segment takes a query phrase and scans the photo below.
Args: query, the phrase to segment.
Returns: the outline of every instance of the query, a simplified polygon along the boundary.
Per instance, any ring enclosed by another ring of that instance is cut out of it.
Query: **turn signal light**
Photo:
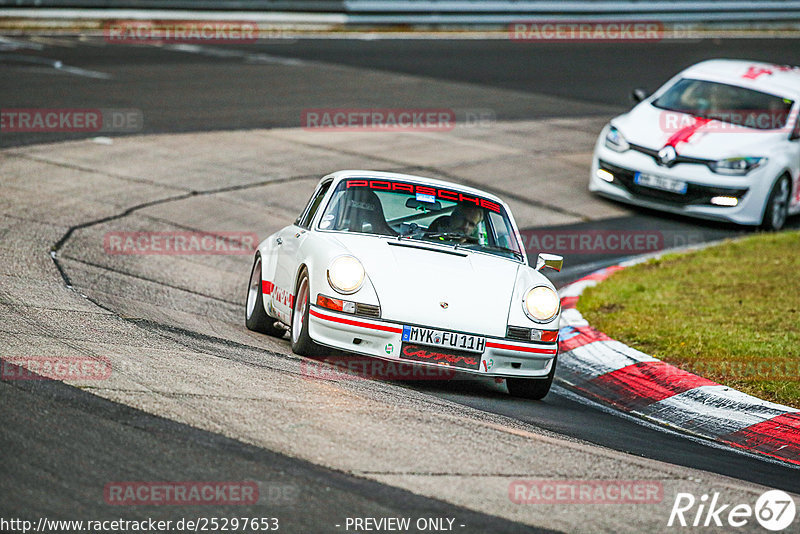
[[[341,311],[347,313],[355,313],[356,309],[356,306],[354,302],[331,298],[320,294],[317,299],[317,305],[329,309],[336,311]]]
[[[558,338],[558,330],[545,330],[531,329],[531,333],[530,338],[532,341],[551,342],[556,342]]]

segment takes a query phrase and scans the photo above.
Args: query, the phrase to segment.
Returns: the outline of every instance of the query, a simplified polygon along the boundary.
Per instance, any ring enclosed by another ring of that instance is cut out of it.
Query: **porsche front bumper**
[[[403,324],[383,319],[375,320],[337,312],[317,306],[311,306],[309,316],[309,334],[314,341],[321,345],[381,359],[422,366],[445,367],[454,371],[492,377],[518,377],[543,378],[548,375],[557,352],[557,343],[522,342],[503,338],[485,337],[486,343],[482,353],[455,353],[440,347],[410,345],[402,340]],[[436,329],[436,325],[410,325],[419,327]]]

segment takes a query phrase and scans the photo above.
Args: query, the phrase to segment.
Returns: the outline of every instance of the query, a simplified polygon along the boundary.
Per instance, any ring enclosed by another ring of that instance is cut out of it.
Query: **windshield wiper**
[[[423,234],[425,237],[438,238],[442,237],[447,238],[459,239],[469,237],[462,232],[441,232],[435,231],[430,233],[426,230]]]
[[[513,254],[517,259],[521,260],[525,259],[522,253],[516,250],[496,245],[481,245],[480,248],[483,249],[487,249],[499,251]]]
[[[419,244],[409,242],[397,241],[399,242],[390,241],[386,244],[393,246],[405,247],[432,252],[447,254],[463,257],[467,257],[468,255],[462,252],[458,252],[455,246],[453,249],[436,246],[431,247],[421,245],[424,243],[428,243],[432,245],[437,245],[437,242],[429,242],[418,240]],[[450,245],[449,243],[444,245]]]

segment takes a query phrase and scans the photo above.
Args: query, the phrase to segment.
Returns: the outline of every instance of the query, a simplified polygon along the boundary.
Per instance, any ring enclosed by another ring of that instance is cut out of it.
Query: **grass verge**
[[[578,309],[593,327],[626,344],[662,360],[722,384],[730,386],[763,399],[800,408],[800,231],[774,234],[761,234],[687,254],[673,254],[619,271],[597,286],[585,290],[578,303]]]

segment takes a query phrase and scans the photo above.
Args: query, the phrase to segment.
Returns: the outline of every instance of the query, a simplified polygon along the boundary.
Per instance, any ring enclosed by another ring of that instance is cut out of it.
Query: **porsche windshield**
[[[794,101],[788,99],[741,87],[713,82],[686,78],[677,82],[651,104],[665,110],[680,112],[742,126],[763,130],[784,128]]]
[[[502,205],[487,199],[458,191],[436,188],[420,184],[390,180],[347,179],[339,182],[318,224],[318,230],[373,234],[456,245],[471,249],[519,259],[523,258],[513,226]]]

